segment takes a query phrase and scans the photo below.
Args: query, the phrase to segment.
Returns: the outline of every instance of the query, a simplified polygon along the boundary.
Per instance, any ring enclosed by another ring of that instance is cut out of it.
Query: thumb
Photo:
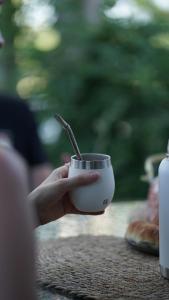
[[[62,179],[64,182],[65,187],[66,191],[69,191],[73,189],[74,188],[81,186],[87,185],[92,183],[96,181],[100,178],[100,174],[97,172],[89,172],[85,174],[83,174],[69,178]]]

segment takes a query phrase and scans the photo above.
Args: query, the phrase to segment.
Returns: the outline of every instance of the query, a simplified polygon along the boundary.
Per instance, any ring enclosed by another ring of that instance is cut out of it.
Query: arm
[[[35,287],[34,252],[34,241],[32,229],[33,227],[33,212],[28,204],[26,200],[27,190],[27,181],[25,167],[23,162],[18,155],[11,150],[0,147],[0,246],[0,299],[7,300],[13,299],[14,300],[35,300]]]

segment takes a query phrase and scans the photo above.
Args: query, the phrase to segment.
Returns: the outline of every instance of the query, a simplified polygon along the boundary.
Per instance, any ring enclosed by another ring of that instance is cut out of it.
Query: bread
[[[130,223],[127,229],[125,236],[126,240],[132,245],[141,250],[145,252],[151,253],[158,254],[159,250],[159,226],[155,223],[150,223],[143,221],[135,221],[131,223]]]

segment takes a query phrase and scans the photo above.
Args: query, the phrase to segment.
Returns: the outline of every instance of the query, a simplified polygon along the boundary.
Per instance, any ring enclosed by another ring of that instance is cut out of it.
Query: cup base
[[[103,205],[99,207],[97,207],[97,204],[95,208],[93,207],[84,207],[80,205],[79,207],[78,204],[76,201],[72,201],[73,204],[78,211],[85,213],[91,213],[104,212],[105,209],[110,205],[111,201],[110,201],[104,205]]]

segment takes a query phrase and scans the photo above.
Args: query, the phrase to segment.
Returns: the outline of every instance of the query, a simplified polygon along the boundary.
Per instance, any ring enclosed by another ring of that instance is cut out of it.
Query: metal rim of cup
[[[89,170],[98,169],[103,169],[111,166],[111,158],[109,155],[96,153],[83,153],[81,154],[83,159],[81,160],[77,159],[77,156],[75,155],[74,154],[71,158],[70,166],[76,169],[85,169]]]

